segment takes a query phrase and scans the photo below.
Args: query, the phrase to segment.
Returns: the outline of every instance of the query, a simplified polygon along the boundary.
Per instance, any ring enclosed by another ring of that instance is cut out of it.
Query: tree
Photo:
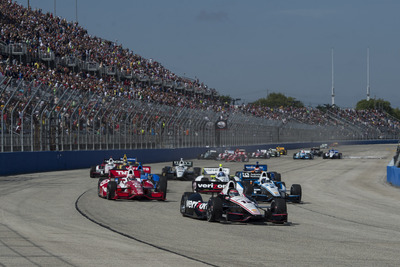
[[[391,106],[390,102],[386,101],[382,99],[373,99],[367,100],[363,99],[358,102],[356,106],[356,110],[365,110],[376,109],[383,110],[388,113],[391,114],[393,113],[393,110]]]
[[[373,99],[367,100],[363,99],[358,102],[356,106],[356,110],[368,110],[375,109],[382,110],[400,120],[400,111],[398,108],[394,109],[391,106],[390,102],[382,99]]]
[[[304,107],[304,104],[300,101],[299,101],[292,97],[287,97],[281,93],[271,93],[265,98],[258,99],[257,101],[253,102],[254,105],[259,106],[266,106],[274,108],[283,106],[284,107]]]

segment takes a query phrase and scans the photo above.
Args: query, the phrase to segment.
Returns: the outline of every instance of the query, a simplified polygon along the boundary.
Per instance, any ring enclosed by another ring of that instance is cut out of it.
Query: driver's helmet
[[[224,177],[225,175],[225,173],[221,171],[221,173],[220,171],[217,175],[217,177]]]
[[[232,197],[239,196],[239,192],[235,189],[230,189],[228,193],[229,196]]]
[[[134,179],[135,178],[133,170],[129,170],[127,177],[129,179]]]

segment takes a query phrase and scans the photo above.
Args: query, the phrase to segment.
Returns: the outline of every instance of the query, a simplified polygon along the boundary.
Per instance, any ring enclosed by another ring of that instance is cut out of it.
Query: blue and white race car
[[[255,165],[244,165],[244,171],[237,172],[235,178],[238,184],[238,190],[242,189],[244,194],[258,201],[265,201],[269,202],[277,198],[282,198],[288,201],[296,203],[300,203],[302,196],[302,190],[301,185],[297,184],[293,184],[290,189],[290,193],[288,193],[286,187],[285,182],[282,182],[280,173],[274,172],[267,172],[267,165],[259,165],[258,163]]]
[[[323,154],[323,159],[342,159],[342,152],[341,154],[338,150],[334,149],[330,149],[329,151]]]
[[[314,154],[309,150],[301,150],[298,152],[293,154],[293,159],[314,159]]]

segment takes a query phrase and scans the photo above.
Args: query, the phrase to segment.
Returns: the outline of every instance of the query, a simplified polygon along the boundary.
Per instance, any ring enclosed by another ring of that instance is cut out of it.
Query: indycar
[[[329,151],[323,154],[323,159],[342,159],[342,152],[341,154],[338,150],[334,149],[330,149]]]
[[[274,172],[267,172],[267,165],[259,165],[258,163],[255,165],[245,165],[243,171],[236,173],[235,178],[239,185],[238,189],[244,191],[242,192],[250,198],[254,198],[258,201],[264,201],[268,202],[272,201],[277,198],[281,198],[291,202],[297,203],[301,203],[302,194],[302,190],[301,185],[297,184],[293,184],[290,189],[290,193],[288,193],[285,182],[282,182],[280,173]]]
[[[271,157],[279,157],[281,156],[280,151],[277,151],[279,150],[273,148],[269,148],[268,151],[269,152]]]
[[[262,158],[269,159],[271,156],[269,152],[265,149],[257,149],[256,151],[251,153],[250,156],[250,158]]]
[[[235,151],[231,150],[225,150],[224,152],[220,153],[216,159],[217,160],[225,160],[229,157],[235,153]]]
[[[310,160],[314,159],[314,155],[312,154],[310,150],[301,150],[298,152],[293,154],[293,159],[310,159]]]
[[[184,161],[182,158],[178,161],[173,161],[172,163],[172,167],[170,166],[165,166],[162,170],[162,176],[166,177],[170,179],[187,180],[193,180],[194,177],[200,175],[201,168],[196,167],[192,169],[190,169],[194,166],[192,161]]]
[[[286,203],[284,199],[279,199],[273,200],[270,207],[266,208],[262,208],[254,201],[247,198],[244,194],[240,194],[236,187],[236,183],[233,181],[228,181],[225,185],[220,188],[218,192],[216,190],[214,193],[218,193],[216,196],[213,194],[208,201],[204,201],[200,193],[196,192],[186,192],[181,196],[180,211],[183,216],[185,216],[200,219],[205,219],[210,222],[225,222],[229,221],[236,222],[258,221],[284,224],[288,219]]]
[[[320,147],[313,147],[310,149],[310,153],[315,156],[321,157],[324,153],[321,149]]]
[[[115,160],[111,157],[108,159],[104,159],[102,163],[102,164],[95,166],[91,166],[90,171],[90,177],[92,178],[107,177],[109,176],[109,170],[116,168],[120,166],[136,166],[138,165],[136,159],[137,158],[128,158],[125,154],[124,157],[117,160]]]
[[[125,170],[111,169],[108,178],[99,178],[98,185],[98,197],[105,198],[110,200],[123,199],[144,199],[159,200],[163,201],[166,200],[167,188],[167,179],[151,173],[151,168],[148,166],[141,166],[139,163],[139,166],[128,166]]]
[[[246,151],[243,149],[236,149],[233,154],[229,154],[228,156],[224,158],[226,162],[248,162],[249,160],[249,158]]]
[[[220,164],[218,168],[213,167],[209,167],[203,168],[200,176],[196,177],[192,184],[192,188],[193,192],[202,193],[213,193],[222,191],[223,186],[227,184],[231,180],[233,180],[233,177],[230,177],[230,168],[225,168]]]
[[[276,150],[281,154],[279,155],[287,155],[287,150],[283,147],[278,146],[277,148],[276,146]]]
[[[205,153],[198,155],[197,159],[211,159],[216,160],[218,158],[218,154],[217,150],[207,150]]]

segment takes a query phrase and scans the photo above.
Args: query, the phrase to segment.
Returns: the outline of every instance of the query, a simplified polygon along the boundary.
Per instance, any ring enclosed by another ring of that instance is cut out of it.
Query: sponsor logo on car
[[[207,207],[207,203],[204,203],[200,201],[196,201],[188,200],[186,203],[186,207],[189,208],[196,208],[200,210],[205,210]]]

